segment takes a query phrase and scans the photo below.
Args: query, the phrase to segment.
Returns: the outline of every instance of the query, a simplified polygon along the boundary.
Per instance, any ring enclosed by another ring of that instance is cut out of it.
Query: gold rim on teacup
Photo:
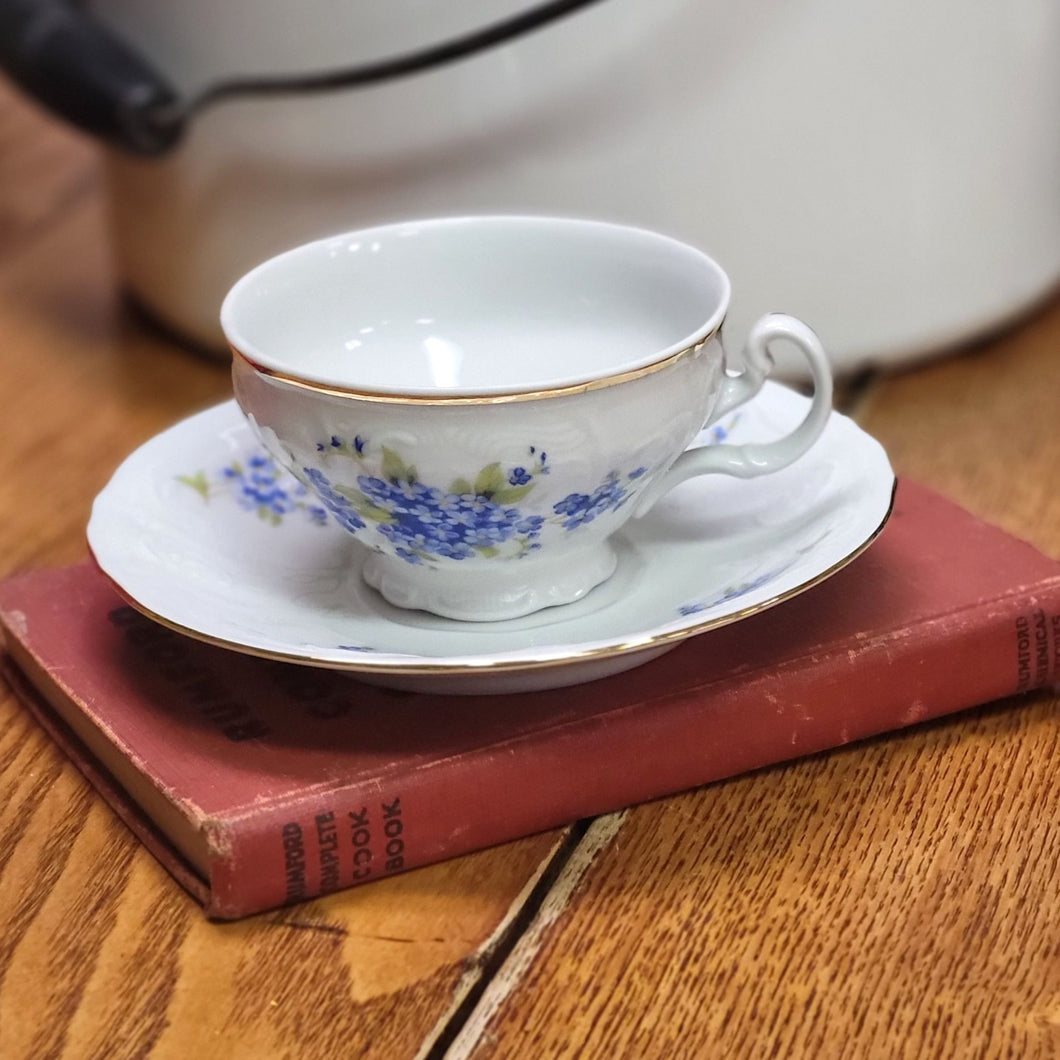
[[[228,344],[234,358],[259,374],[287,385],[329,396],[353,398],[368,402],[387,404],[410,404],[428,406],[446,406],[504,404],[576,395],[620,385],[658,372],[688,357],[697,355],[705,345],[717,337],[721,327],[719,323],[702,337],[654,362],[621,372],[571,384],[566,384],[529,390],[515,390],[501,393],[428,395],[421,393],[393,393],[336,386],[302,378],[262,364],[234,345]]]

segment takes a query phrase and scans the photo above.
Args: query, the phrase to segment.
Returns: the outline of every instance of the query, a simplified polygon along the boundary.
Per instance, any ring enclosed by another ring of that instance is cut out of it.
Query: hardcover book
[[[833,577],[784,604],[699,636],[638,669],[584,685],[515,695],[470,697],[405,693],[369,686],[348,674],[256,658],[194,640],[159,625],[125,604],[91,563],[25,573],[0,584],[0,621],[6,638],[8,678],[32,712],[125,822],[213,918],[234,918],[311,897],[1049,684],[1060,671],[1060,563],[915,483],[901,482],[892,519],[868,551]]]

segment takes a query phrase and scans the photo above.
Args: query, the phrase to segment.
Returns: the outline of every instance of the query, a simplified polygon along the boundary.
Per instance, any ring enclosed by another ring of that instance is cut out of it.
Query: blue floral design
[[[359,488],[374,506],[388,513],[389,519],[379,521],[378,530],[392,545],[399,556],[412,564],[430,556],[459,560],[470,558],[475,555],[493,556],[501,545],[513,540],[519,544],[521,554],[534,549],[544,521],[540,516],[525,515],[515,506],[501,504],[484,493],[450,493],[413,481],[387,481],[377,477],[361,476],[357,481]]]
[[[359,458],[364,452],[366,441],[362,436],[356,435],[351,442],[345,442],[333,434],[327,443],[316,443],[316,450],[321,453],[336,452],[344,452]]]
[[[351,442],[335,435],[314,447],[326,465],[333,456],[353,459],[362,469],[349,486],[333,479],[320,467],[303,467],[303,478],[318,494],[325,508],[350,533],[372,528],[386,541],[387,550],[413,565],[436,559],[462,560],[500,556],[519,558],[541,549],[540,535],[548,522],[556,522],[569,531],[594,520],[601,513],[620,508],[630,494],[630,484],[646,472],[642,466],[623,477],[616,471],[610,472],[604,482],[590,494],[571,494],[553,507],[557,519],[527,512],[518,505],[535,486],[538,477],[550,474],[547,453],[531,445],[524,460],[504,468],[498,461],[481,468],[474,478],[457,478],[445,489],[421,481],[415,468],[394,450],[384,445],[376,453],[362,435],[356,435]]]
[[[366,522],[357,512],[348,498],[334,488],[324,473],[314,468],[304,468],[304,474],[317,493],[326,508],[335,518],[342,527],[351,533],[366,526]]]
[[[564,517],[562,525],[569,531],[594,520],[600,514],[619,509],[629,497],[629,489],[621,481],[618,472],[612,470],[605,480],[592,494],[572,493],[554,505],[553,509],[556,514]],[[639,467],[625,477],[629,481],[634,481],[643,475],[647,469],[643,467]]]
[[[204,473],[177,476],[177,480],[193,489],[208,501],[220,490],[231,496],[242,509],[254,512],[262,519],[278,526],[285,516],[300,511],[313,523],[324,526],[328,515],[323,507],[309,501],[306,487],[279,469],[273,460],[260,451],[249,456],[245,462],[234,461],[220,470],[216,482],[210,482]]]
[[[715,424],[709,429],[709,433],[706,444],[710,445],[721,444],[727,440],[732,430],[741,418],[741,413],[737,412],[724,422]]]
[[[741,597],[769,583],[790,566],[792,562],[788,562],[777,568],[748,581],[730,586],[711,599],[681,606],[677,609],[681,616],[686,617],[703,612]]]

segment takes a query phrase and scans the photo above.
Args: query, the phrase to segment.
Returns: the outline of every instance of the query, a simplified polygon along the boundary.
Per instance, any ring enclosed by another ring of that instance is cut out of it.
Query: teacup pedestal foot
[[[559,558],[529,556],[513,559],[469,559],[457,568],[440,569],[425,563],[413,563],[381,553],[372,553],[363,564],[363,579],[390,603],[404,609],[421,610],[452,619],[480,622],[499,621],[521,617],[546,608],[575,602],[612,575],[617,565],[617,556],[611,544],[605,541],[588,548],[565,554]]]

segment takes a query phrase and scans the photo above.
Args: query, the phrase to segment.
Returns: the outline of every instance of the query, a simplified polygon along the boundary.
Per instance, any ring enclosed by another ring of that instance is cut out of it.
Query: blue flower
[[[556,514],[565,517],[562,524],[568,531],[593,521],[597,516],[620,508],[628,498],[629,494],[627,489],[619,483],[618,472],[611,471],[605,480],[592,494],[572,493],[554,505],[553,509]]]
[[[305,467],[303,472],[317,493],[324,506],[336,519],[343,528],[351,532],[364,528],[366,524],[347,498],[335,490],[325,474],[320,469]]]
[[[322,509],[306,502],[307,490],[303,485],[279,469],[271,457],[265,453],[257,452],[248,457],[244,463],[236,461],[220,469],[218,476],[224,483],[228,492],[242,508],[256,513],[274,524],[279,524],[284,516],[295,511],[304,511],[312,522],[323,523],[325,515]],[[209,488],[204,484],[195,486],[201,492]]]
[[[484,495],[448,493],[420,482],[407,480],[387,481],[376,476],[364,475],[357,478],[357,487],[374,508],[386,514],[387,518],[378,523],[377,530],[394,547],[394,553],[408,562],[417,563],[430,556],[456,560],[468,559],[477,554],[488,554],[511,539],[529,540],[539,535],[544,522],[541,516],[526,516],[517,507],[501,505]]]
[[[524,467],[515,467],[510,473],[508,477],[509,484],[513,486],[521,486],[526,484],[532,480],[532,476]]]
[[[748,581],[728,586],[710,599],[683,605],[678,608],[678,613],[685,617],[704,612],[709,609],[729,603],[769,583],[789,566],[790,562],[775,569],[762,574]]]
[[[240,464],[234,464],[224,469],[224,476],[238,486],[239,491],[236,498],[240,505],[249,510],[257,510],[263,514],[283,515],[298,508],[297,496],[304,495],[304,490],[293,489],[294,496],[277,483],[279,472],[271,459],[263,456],[252,456],[247,463],[249,470],[244,470]]]

